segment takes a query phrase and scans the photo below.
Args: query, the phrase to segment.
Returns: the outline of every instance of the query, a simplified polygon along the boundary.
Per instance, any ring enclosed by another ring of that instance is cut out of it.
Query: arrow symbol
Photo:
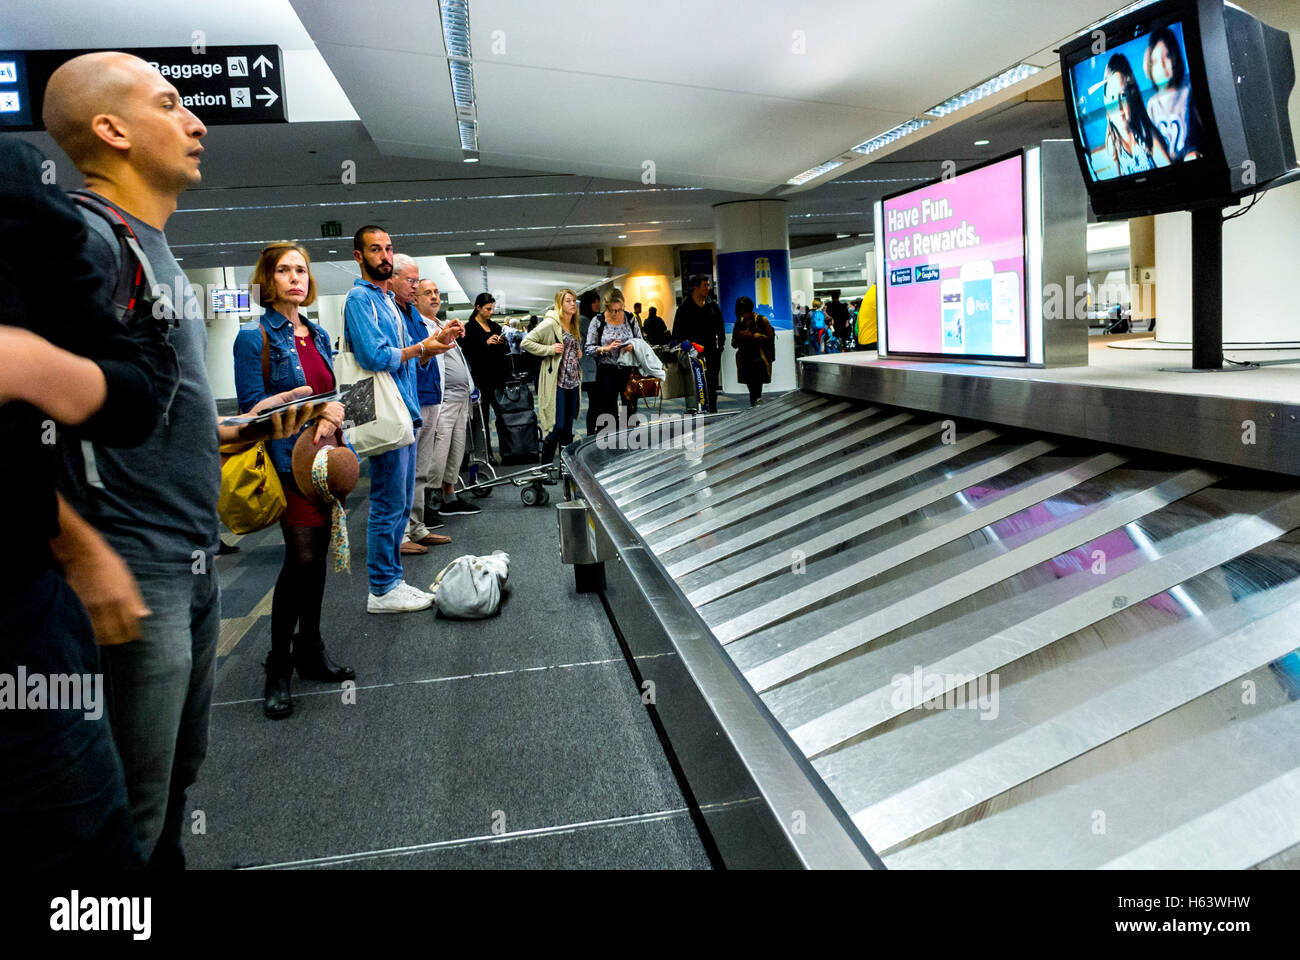
[[[265,55],[260,55],[253,63],[253,68],[260,70],[262,77],[265,78],[267,69],[274,69],[272,62],[267,59]]]
[[[265,94],[256,94],[254,98],[261,100],[266,100],[264,106],[269,107],[279,99],[278,95],[268,87],[264,87]]]

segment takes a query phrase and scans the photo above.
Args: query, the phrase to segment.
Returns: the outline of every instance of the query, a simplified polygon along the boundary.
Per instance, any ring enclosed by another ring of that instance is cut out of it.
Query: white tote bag
[[[488,556],[465,555],[455,559],[440,571],[430,588],[440,613],[446,617],[456,619],[479,619],[491,616],[499,610],[503,586],[508,578],[509,555],[498,549]]]
[[[371,457],[410,445],[414,442],[414,429],[409,411],[392,374],[367,370],[360,365],[351,351],[344,349],[334,359],[334,370],[337,384],[345,405],[345,422],[349,424],[344,433],[359,457]],[[400,321],[398,327],[404,348],[404,334]],[[374,320],[378,326],[377,311]]]

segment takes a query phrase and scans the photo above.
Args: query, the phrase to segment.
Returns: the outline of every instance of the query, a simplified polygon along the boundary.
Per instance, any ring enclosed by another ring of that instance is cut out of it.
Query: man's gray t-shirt
[[[220,541],[216,508],[220,487],[220,463],[216,408],[206,374],[206,328],[200,303],[170,250],[164,233],[118,208],[132,228],[153,270],[157,284],[164,287],[182,319],[170,329],[169,339],[179,359],[180,377],[175,396],[150,437],[141,445],[131,449],[95,448],[95,463],[103,488],[92,488],[86,518],[133,567],[192,566],[196,551],[205,551],[207,564]],[[119,245],[110,225],[100,214],[81,208],[89,229],[85,255],[104,275],[109,297],[119,270]]]
[[[468,366],[458,345],[441,354],[439,358],[443,361],[442,376],[442,390],[443,404],[451,401],[468,400],[470,392]]]

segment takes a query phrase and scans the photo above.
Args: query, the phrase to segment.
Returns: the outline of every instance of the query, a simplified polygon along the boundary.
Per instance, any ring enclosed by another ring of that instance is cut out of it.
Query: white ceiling
[[[481,159],[498,165],[638,181],[647,161],[654,161],[657,182],[759,194],[1020,61],[1117,8],[1114,0],[910,0],[901,16],[897,0],[823,0],[794,7],[783,0],[669,0],[593,4],[576,0],[470,0]],[[381,151],[452,161],[461,158],[437,5],[378,0],[367,3],[291,0]]]
[[[711,242],[713,204],[754,195],[958,91],[1119,6],[1124,0],[913,0],[901,16],[895,3],[829,0],[788,9],[770,0],[642,4],[624,0],[594,6],[563,0],[534,3],[470,0],[484,163],[461,163],[436,1],[223,0],[218,6],[189,0],[61,0],[0,23],[0,46],[43,48],[188,44],[193,30],[203,29],[208,43],[277,42],[285,52],[290,118],[319,117],[317,122],[211,128],[205,140],[203,185],[184,194],[167,234],[188,267],[249,263],[265,241],[304,240],[318,264],[339,259],[347,272],[350,234],[364,222],[378,222],[394,236],[396,248],[419,258],[490,251],[595,264],[595,250],[621,245]],[[940,174],[942,160],[984,160],[1065,128],[1063,104],[1017,101],[928,137],[920,136],[894,155],[787,199],[792,247],[870,231],[870,205],[883,194]],[[59,183],[76,187],[79,178],[44,133],[24,135],[59,162]],[[659,183],[641,183],[641,160],[655,159]],[[344,237],[321,239],[325,220],[342,221]],[[793,31],[805,30],[807,54],[790,53]],[[493,32],[504,30],[505,54],[492,54]],[[355,170],[355,183],[343,183],[345,163]]]

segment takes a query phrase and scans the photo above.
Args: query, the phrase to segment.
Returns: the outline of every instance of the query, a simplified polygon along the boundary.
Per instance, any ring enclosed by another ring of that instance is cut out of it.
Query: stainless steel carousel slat
[[[968,809],[1279,658],[1300,645],[1300,625],[1295,604],[1300,601],[1300,586],[1293,583],[1289,589],[1270,592],[1254,599],[1267,602],[1273,612],[1198,647],[1208,627],[1216,630],[1224,620],[1241,620],[1249,612],[1231,608],[1209,625],[1193,619],[1133,640],[1157,651],[1166,658],[1119,684],[977,754],[956,760],[944,770],[859,810],[848,807],[866,836],[881,849],[888,849]],[[999,713],[1010,720],[1020,706],[1060,677],[1027,679],[1023,689],[1008,688],[1002,692]],[[1081,664],[1068,664],[1054,671],[1085,685],[1106,674],[1104,653]],[[919,722],[962,718],[949,711],[930,713]],[[940,673],[942,665],[922,669],[922,675]],[[936,749],[948,742],[934,729]]]
[[[836,401],[820,397],[813,400],[806,398],[789,401],[783,400],[764,408],[762,416],[697,414],[677,422],[681,423],[697,449],[706,449],[711,446],[725,446],[769,428],[771,424],[823,411]],[[638,476],[646,477],[670,469],[674,464],[671,457],[667,462],[660,452],[648,447],[635,451],[623,452],[614,463],[606,467],[600,481],[606,490],[612,491],[623,486]]]
[[[841,578],[847,574],[853,582],[861,582],[882,571],[971,533],[1062,492],[1126,462],[1126,457],[1105,452],[1066,470],[1050,475],[947,522],[922,523],[898,532],[903,536],[868,559],[835,574],[835,586],[818,581],[805,588],[823,597],[842,590]],[[745,569],[707,585],[686,596],[698,608],[790,567],[788,551],[778,555],[765,558]],[[812,559],[888,521],[882,515],[893,511],[874,512],[810,540],[800,548],[806,559]],[[707,622],[710,618],[709,611],[700,610]]]
[[[710,417],[703,419],[681,436],[680,447],[683,453],[672,455],[646,444],[646,449],[637,451],[633,456],[646,458],[602,484],[613,497],[654,479],[657,484],[669,482],[669,475],[690,475],[706,458],[711,461],[734,454],[733,447],[744,442],[746,451],[771,441],[767,436],[780,425],[790,430],[796,424],[802,425],[815,423],[850,407],[847,403],[832,404],[798,405],[787,408],[774,407],[769,416],[757,421],[735,416]],[[649,436],[651,424],[636,428],[639,433]]]
[[[1267,667],[1243,678],[1256,685],[1262,699],[1256,704],[1243,705],[1240,685],[1232,682],[1044,774],[998,804],[998,810],[977,821],[884,853],[886,866],[901,869],[957,867],[1042,868],[1093,868],[1103,866],[1177,829],[1187,829],[1184,838],[1203,853],[1198,866],[1209,867],[1236,859],[1238,852],[1221,850],[1222,843],[1237,838],[1192,832],[1198,819],[1300,767],[1300,701],[1286,702],[1284,694],[1272,692],[1273,703],[1263,699],[1270,680]],[[1271,829],[1274,821],[1238,822],[1238,831]]]
[[[864,411],[846,416],[838,422],[827,423],[768,449],[762,450],[747,460],[728,460],[729,465],[697,470],[693,476],[680,482],[672,489],[665,491],[652,487],[634,496],[625,495],[619,498],[620,507],[628,518],[633,521],[706,490],[722,490],[728,482],[744,474],[752,474],[764,464],[777,463],[758,477],[751,477],[735,485],[734,495],[742,495],[756,483],[763,483],[831,456],[832,452],[818,441],[870,420],[875,408]],[[900,414],[875,422],[870,422],[836,438],[837,445],[849,448],[911,420],[910,414]],[[694,512],[700,507],[696,504],[682,507],[679,512],[669,513],[657,519],[676,519]],[[782,459],[801,450],[809,451],[797,457]]]
[[[835,479],[920,442],[944,429],[942,422],[936,421],[884,442],[870,446],[864,451],[802,478],[791,478],[784,485],[767,487],[763,498],[752,498],[721,510],[710,504],[708,508],[700,508],[700,516],[692,523],[686,522],[674,530],[659,534],[674,524],[657,525],[645,523],[636,525],[638,533],[656,554],[665,552],[708,533],[758,513],[771,510],[771,505],[815,486]],[[904,464],[879,472],[877,490],[911,474],[915,469]],[[999,435],[992,431],[980,431],[971,438],[981,443],[995,438]],[[944,460],[955,455],[954,445],[944,445],[937,452]]]
[[[965,683],[958,676],[978,677],[1187,580],[1276,538],[1285,531],[1269,520],[1258,517],[1227,517],[1171,538],[1160,546],[1165,555],[1146,562],[1138,552],[1114,559],[1105,575],[1086,574],[1087,582],[1097,584],[1090,589],[1072,594],[1074,578],[1065,578],[1047,586],[1027,592],[896,645],[898,660],[908,659],[928,674],[949,676],[933,693],[938,697]],[[791,731],[792,737],[809,756],[821,754],[911,708],[895,702],[894,688],[883,684]],[[942,654],[956,635],[976,638],[955,653]],[[1300,524],[1299,498],[1290,505],[1295,524]]]
[[[1300,842],[1300,766],[1217,808],[1192,820],[1102,865],[1100,869],[1200,869],[1237,870],[1250,868]]]
[[[904,625],[1037,564],[1075,548],[1215,482],[1217,478],[1204,470],[1186,470],[1150,489],[1123,496],[1118,501],[1064,523],[1010,550],[994,542],[959,560],[976,564],[928,585],[921,585],[937,572],[929,569],[891,586],[907,592],[902,598],[839,628],[760,663],[740,667],[756,691],[760,693]],[[809,602],[789,602],[799,592],[766,604],[766,620],[747,615],[711,629],[720,642],[729,643],[756,630],[772,620],[808,607]],[[978,563],[977,558],[987,555],[991,558]]]
[[[820,498],[801,508],[781,515],[772,521],[735,538],[694,553],[666,566],[669,575],[678,579],[718,561],[749,549],[751,544],[765,541],[796,528],[881,488],[873,473],[860,482],[835,492],[835,498]],[[875,512],[879,523],[885,523],[1014,468],[1056,448],[1056,444],[1049,441],[1035,441],[1001,455],[970,466],[951,476],[939,478],[912,493],[903,495],[885,504]],[[972,434],[962,438],[954,445],[944,445],[925,454],[908,460],[909,475],[923,472],[939,463],[997,438]],[[718,532],[715,527],[709,531],[710,536]]]

